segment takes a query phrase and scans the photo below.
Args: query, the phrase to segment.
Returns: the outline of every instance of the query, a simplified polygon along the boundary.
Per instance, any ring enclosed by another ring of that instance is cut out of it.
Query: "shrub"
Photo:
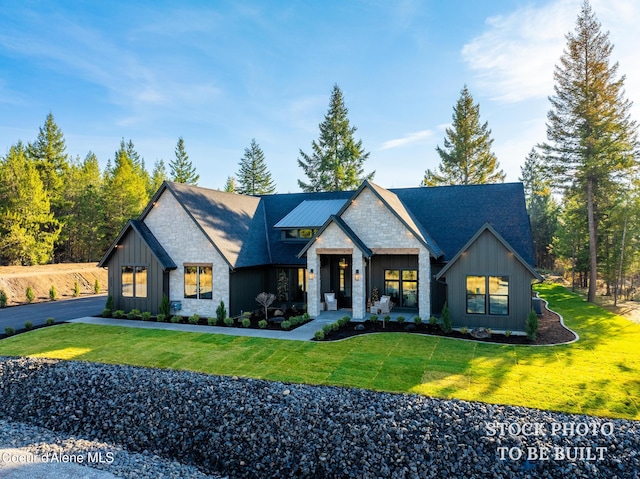
[[[342,327],[347,325],[350,321],[352,319],[348,316],[344,316],[338,320],[338,324]]]
[[[178,315],[177,315],[170,317],[170,322],[173,323],[180,323],[182,319],[182,317]]]
[[[49,317],[48,319],[47,317],[45,324],[48,326],[50,326],[54,324],[55,323],[55,319],[53,317]]]
[[[538,325],[538,318],[536,312],[532,309],[527,318],[525,328],[526,333],[529,340],[535,341],[537,335]]]
[[[127,318],[131,320],[135,319],[139,317],[141,313],[139,309],[133,309],[127,314]]]
[[[511,336],[512,332],[511,330],[506,330],[504,334],[507,338]]]
[[[242,320],[242,326],[245,328],[249,328],[251,325],[251,321],[248,317],[244,317]]]
[[[419,316],[414,316],[413,321],[416,326],[418,326],[422,324],[422,318]]]
[[[226,325],[226,318],[227,312],[223,301],[221,300],[216,310],[216,316],[218,320],[219,321],[221,322],[224,321]]]
[[[486,328],[486,330],[489,336],[493,335],[492,334],[492,329],[490,328]]]
[[[340,326],[339,322],[336,321],[330,325],[332,331],[338,331],[340,327]]]
[[[96,278],[95,282],[94,283],[94,292],[95,294],[99,294],[100,292],[100,284],[98,279]]]
[[[281,323],[281,328],[285,330],[289,330],[291,327],[291,322],[287,320],[286,320]]]
[[[159,322],[165,322],[167,319],[167,315],[163,313],[158,313],[156,316],[156,321]]]
[[[234,320],[234,319],[230,317],[227,317],[223,319],[225,325],[229,326],[233,326],[235,321]]]
[[[375,314],[371,314],[369,318],[369,321],[373,324],[377,324],[379,321],[379,317]]]
[[[322,328],[323,332],[328,333],[333,330],[332,325],[330,324],[324,324]]]
[[[242,313],[242,317],[245,318],[250,318],[252,314],[251,312],[247,311],[246,311]]]
[[[79,297],[80,295],[80,289],[79,284],[76,280],[74,283],[74,288],[73,297]]]
[[[194,314],[190,316],[189,315],[188,322],[191,324],[198,324],[200,318],[198,314]]]
[[[438,324],[438,319],[436,317],[432,316],[431,316],[428,321],[430,325],[434,326]]]
[[[144,321],[149,321],[151,318],[151,312],[147,311],[141,313],[141,319]]]
[[[446,302],[442,309],[441,318],[441,323],[440,327],[442,331],[446,334],[446,333],[450,333],[452,330],[452,322],[450,316],[449,310],[447,305]]]
[[[30,321],[26,321],[25,324],[25,330],[29,331],[29,330],[33,329],[33,323]]]
[[[465,335],[469,333],[469,328],[465,326],[464,326],[460,328],[460,332],[461,334],[465,334]]]
[[[11,336],[15,333],[15,329],[11,327],[5,327],[5,335],[7,336]]]
[[[4,290],[0,290],[0,308],[5,308],[7,305],[8,299],[7,295]]]
[[[163,316],[167,317],[170,315],[170,303],[169,299],[167,295],[163,295],[159,308],[159,313],[165,315]]]
[[[263,319],[258,322],[258,324],[259,328],[264,329],[266,329],[268,325],[268,324],[267,320]]]
[[[209,326],[216,326],[218,322],[218,318],[216,317],[210,317],[206,319]]]
[[[105,306],[105,309],[107,309],[111,311],[113,311],[114,308],[113,303],[113,297],[110,295],[108,295]]]
[[[405,317],[400,315],[400,316],[397,317],[396,320],[398,324],[403,324],[405,321]]]
[[[28,286],[26,290],[26,291],[25,295],[28,303],[32,303],[33,302],[35,298],[35,294],[31,286]]]
[[[103,308],[102,315],[103,317],[108,318],[112,316],[112,310],[107,308],[105,308],[104,310]]]
[[[124,310],[116,310],[115,312],[114,310],[113,317],[120,319],[123,318],[125,314]]]
[[[55,287],[56,286],[52,284],[49,291],[49,296],[50,300],[55,301],[57,300],[57,295],[58,297],[57,290]]]
[[[323,330],[319,330],[315,332],[314,337],[317,340],[324,340],[325,336],[325,334]]]
[[[311,319],[310,315],[306,312],[303,314],[303,318],[305,322],[310,320]]]
[[[391,318],[389,314],[388,314],[383,317],[383,323],[385,327],[389,322],[390,322]]]

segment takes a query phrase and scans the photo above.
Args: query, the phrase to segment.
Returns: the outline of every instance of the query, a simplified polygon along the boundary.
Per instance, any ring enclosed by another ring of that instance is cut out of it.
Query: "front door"
[[[331,290],[336,293],[338,300],[338,308],[352,308],[352,293],[351,256],[345,256],[333,255],[331,258]]]

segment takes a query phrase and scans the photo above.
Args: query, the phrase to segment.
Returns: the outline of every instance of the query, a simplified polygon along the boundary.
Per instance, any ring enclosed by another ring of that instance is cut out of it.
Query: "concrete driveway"
[[[25,321],[31,321],[34,326],[45,324],[47,318],[52,317],[58,322],[62,322],[70,319],[96,315],[101,313],[105,306],[107,294],[101,294],[77,298],[15,306],[0,309],[0,332],[4,332],[4,327],[11,327],[17,330],[24,328]]]

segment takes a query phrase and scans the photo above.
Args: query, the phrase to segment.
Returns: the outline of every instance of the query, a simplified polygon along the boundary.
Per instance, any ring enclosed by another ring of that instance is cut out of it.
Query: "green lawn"
[[[413,392],[427,395],[533,407],[568,412],[635,419],[640,420],[640,326],[584,301],[560,286],[540,285],[536,288],[565,319],[566,324],[580,335],[580,341],[569,345],[546,347],[492,345],[427,336],[391,333],[362,336],[335,343],[298,342],[206,334],[173,332],[78,324],[68,324],[42,329],[0,341],[0,355],[29,355],[191,370],[216,374],[246,376],[280,381],[351,386],[398,392]]]

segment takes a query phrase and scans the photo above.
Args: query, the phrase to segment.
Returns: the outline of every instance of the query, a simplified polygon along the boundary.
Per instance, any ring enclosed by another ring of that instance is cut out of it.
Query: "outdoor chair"
[[[326,306],[327,311],[337,311],[337,301],[335,295],[335,293],[326,293],[324,294]]]
[[[382,295],[380,300],[375,302],[370,311],[373,314],[389,314],[393,306],[390,296]]]

